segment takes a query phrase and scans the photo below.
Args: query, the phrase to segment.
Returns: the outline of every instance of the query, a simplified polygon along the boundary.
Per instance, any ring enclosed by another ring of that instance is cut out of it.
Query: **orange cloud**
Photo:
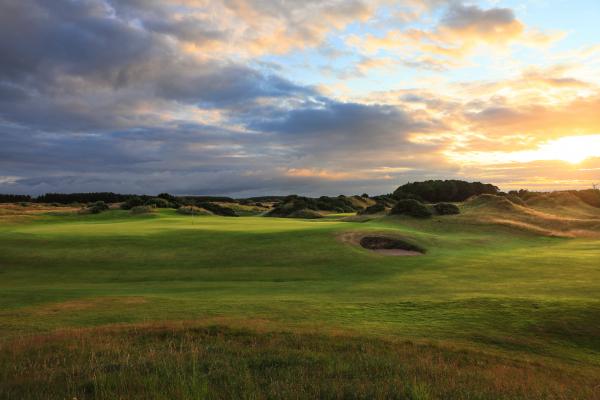
[[[563,33],[546,34],[538,31],[528,29],[522,22],[517,19],[512,10],[504,8],[493,8],[485,10],[475,6],[465,6],[458,2],[450,5],[446,14],[437,26],[431,30],[417,29],[388,31],[383,37],[370,34],[362,37],[353,34],[347,38],[347,44],[356,48],[367,54],[374,54],[384,49],[395,51],[404,57],[410,53],[409,59],[416,65],[440,67],[444,61],[447,67],[457,66],[456,60],[463,60],[481,47],[505,48],[511,44],[519,43],[523,45],[538,46],[547,45],[563,37]],[[429,64],[422,61],[429,60]]]

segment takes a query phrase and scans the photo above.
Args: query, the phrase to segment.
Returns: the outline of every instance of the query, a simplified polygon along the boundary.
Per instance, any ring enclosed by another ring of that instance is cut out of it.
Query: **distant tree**
[[[126,201],[131,195],[116,194],[111,192],[94,192],[90,193],[72,193],[68,194],[60,193],[47,193],[36,198],[35,201],[39,203],[55,203],[68,204],[76,202],[79,203],[91,203],[101,201],[108,203],[116,203]]]
[[[157,197],[168,201],[169,202],[173,204],[173,203],[177,203],[178,201],[177,197],[172,195],[168,193],[160,193]]]
[[[442,202],[460,202],[465,200],[472,196],[482,194],[498,194],[499,188],[493,185],[479,182],[469,182],[457,180],[427,180],[429,181],[408,183],[397,188],[393,195],[397,199],[414,198],[433,203]]]
[[[31,196],[27,195],[4,194],[0,194],[0,203],[12,203],[27,202],[31,202]]]

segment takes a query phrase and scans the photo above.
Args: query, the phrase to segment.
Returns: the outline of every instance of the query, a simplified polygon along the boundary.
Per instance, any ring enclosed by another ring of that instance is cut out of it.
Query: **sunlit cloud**
[[[466,163],[471,163],[483,165],[493,164],[516,163],[525,163],[533,161],[555,160],[568,162],[573,164],[577,164],[589,158],[596,157],[600,157],[600,134],[595,135],[579,136],[569,136],[545,142],[539,145],[535,149],[519,151],[500,151],[456,153],[449,153],[448,156],[459,162]]]

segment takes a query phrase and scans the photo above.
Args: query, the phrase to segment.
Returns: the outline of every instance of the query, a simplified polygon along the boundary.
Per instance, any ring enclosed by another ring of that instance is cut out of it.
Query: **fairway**
[[[323,335],[325,341],[338,335],[361,341],[382,341],[380,346],[407,342],[452,351],[471,351],[484,358],[492,357],[559,368],[568,379],[583,379],[584,383],[571,394],[581,398],[599,395],[591,383],[600,371],[600,244],[599,240],[544,237],[502,226],[473,223],[463,216],[418,220],[405,217],[376,218],[366,222],[347,222],[344,215],[333,215],[319,221],[257,217],[180,216],[168,209],[144,217],[117,210],[95,215],[44,215],[30,220],[5,222],[0,227],[0,332],[6,347],[25,337],[78,328],[144,326],[202,326],[215,326],[247,332],[288,332],[298,335]],[[339,240],[344,232],[384,233],[404,237],[428,250],[420,257],[390,257]],[[16,384],[11,390],[24,395]],[[8,380],[10,370],[0,372]],[[422,389],[429,394],[426,379]]]

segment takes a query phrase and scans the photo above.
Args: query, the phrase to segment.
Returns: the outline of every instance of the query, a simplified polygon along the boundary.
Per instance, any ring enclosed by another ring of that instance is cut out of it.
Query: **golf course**
[[[274,218],[258,215],[234,218],[215,215],[182,215],[169,207],[138,215],[116,208],[96,214],[82,214],[65,207],[3,205],[0,223],[0,398],[4,399],[285,398],[514,399],[599,399],[600,387],[600,209],[580,205],[551,213],[537,208],[477,199],[459,204],[460,214],[421,219],[403,215],[330,213],[319,219]],[[423,250],[413,256],[369,250],[352,239],[368,235],[403,239]]]

